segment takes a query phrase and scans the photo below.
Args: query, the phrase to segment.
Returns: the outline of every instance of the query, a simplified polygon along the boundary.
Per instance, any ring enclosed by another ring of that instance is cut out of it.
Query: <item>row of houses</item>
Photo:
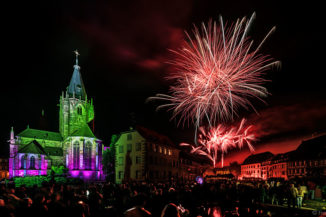
[[[298,177],[298,178],[307,177],[315,177],[317,178],[326,176],[326,134],[309,140],[304,141],[300,144],[296,150],[285,153],[275,155],[270,152],[266,152],[253,155],[251,155],[245,159],[241,166],[241,174],[238,179],[260,179],[265,180],[275,178],[281,178],[286,180]]]

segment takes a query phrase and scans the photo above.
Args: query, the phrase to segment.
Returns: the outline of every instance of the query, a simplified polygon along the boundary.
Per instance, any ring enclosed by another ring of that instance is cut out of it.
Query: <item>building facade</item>
[[[296,178],[326,178],[326,135],[322,135],[308,140],[304,141],[300,144],[296,150],[285,153],[278,154],[274,156],[269,152],[249,156],[245,160],[241,166],[241,174],[240,179],[247,178],[255,178],[264,180],[271,179],[282,179],[286,180]]]
[[[4,178],[8,179],[9,177],[9,162],[8,158],[0,158],[0,180],[4,179]]]
[[[72,77],[65,93],[63,92],[60,98],[59,103],[60,108],[59,113],[59,132],[54,132],[28,128],[15,135],[12,127],[9,140],[10,146],[9,173],[10,177],[23,176],[44,175],[48,174],[52,166],[58,166],[63,165],[67,167],[69,175],[73,177],[78,177],[87,180],[96,180],[103,179],[102,166],[101,162],[102,156],[103,145],[101,140],[96,138],[88,125],[94,118],[94,110],[93,101],[88,99],[80,72],[80,67],[78,64],[78,53],[76,50],[76,62]]]
[[[194,161],[174,145],[172,141],[167,137],[151,130],[139,126],[135,129],[132,128],[128,131],[120,133],[119,138],[114,145],[116,154],[115,159],[115,179],[116,183],[120,183],[130,181],[152,181],[156,182],[177,180],[181,181],[194,180],[197,175],[199,175],[200,170],[198,166],[199,163]]]
[[[302,177],[326,177],[326,135],[322,135],[302,142],[295,151],[290,154],[287,163],[287,173],[289,178]]]
[[[274,155],[270,152],[264,152],[259,154],[251,155],[246,158],[241,166],[241,174],[238,179],[267,179],[267,169],[266,164],[264,164],[265,161],[269,161]]]
[[[288,180],[288,176],[287,167],[290,155],[292,154],[292,152],[288,152],[286,153],[278,154],[273,157],[269,162],[265,162],[267,163],[267,167],[268,173],[266,178],[269,179],[274,178],[278,178],[286,180]]]

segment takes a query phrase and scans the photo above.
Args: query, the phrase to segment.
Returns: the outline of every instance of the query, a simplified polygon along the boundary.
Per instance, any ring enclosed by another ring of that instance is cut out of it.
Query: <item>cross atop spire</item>
[[[74,51],[74,52],[76,56],[76,64],[78,67],[78,56],[80,55],[77,49]]]

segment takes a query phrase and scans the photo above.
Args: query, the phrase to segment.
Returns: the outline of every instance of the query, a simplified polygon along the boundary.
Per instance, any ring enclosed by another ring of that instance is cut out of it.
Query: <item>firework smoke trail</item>
[[[193,146],[184,142],[179,145],[184,146],[191,146],[191,152],[196,154],[205,156],[211,160],[213,164],[214,168],[215,168],[219,158],[219,155],[221,155],[221,166],[224,167],[224,156],[230,149],[235,148],[242,148],[246,144],[250,150],[250,151],[254,151],[254,148],[251,143],[253,141],[256,139],[254,134],[250,133],[250,129],[252,128],[252,125],[245,127],[245,119],[243,119],[238,127],[226,127],[222,125],[219,125],[210,129],[207,132],[204,127],[200,127],[199,129],[198,146]]]
[[[239,108],[251,109],[255,110],[249,99],[254,98],[261,100],[268,95],[268,91],[261,85],[266,81],[262,76],[264,72],[274,66],[279,66],[280,62],[274,61],[267,56],[259,54],[259,50],[265,41],[274,31],[275,27],[272,28],[255,50],[252,49],[253,41],[249,40],[247,33],[255,17],[255,12],[248,21],[246,18],[239,20],[233,25],[224,25],[222,17],[219,20],[219,25],[215,22],[209,22],[208,25],[202,24],[201,32],[195,25],[193,32],[193,38],[186,33],[188,40],[181,49],[173,51],[176,58],[170,62],[177,68],[176,72],[166,77],[176,82],[170,88],[170,95],[162,94],[158,94],[153,97],[149,97],[147,101],[156,100],[162,100],[167,103],[157,107],[158,110],[166,107],[174,112],[171,119],[178,119],[178,125],[192,122],[195,125],[196,133],[203,120],[207,120],[210,126],[216,126],[216,123],[231,120],[236,116]]]

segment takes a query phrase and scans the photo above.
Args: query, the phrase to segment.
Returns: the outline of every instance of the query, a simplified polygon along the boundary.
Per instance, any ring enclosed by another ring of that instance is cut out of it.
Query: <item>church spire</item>
[[[76,64],[74,65],[78,66],[78,56],[80,55],[78,51],[79,50],[75,50],[74,52],[76,56]]]
[[[10,141],[14,140],[14,130],[12,126],[11,128],[10,137]]]
[[[68,87],[68,92],[67,90],[69,97],[81,98],[79,99],[85,100],[86,96],[86,92],[85,89],[80,72],[80,67],[78,64],[78,56],[80,55],[76,49],[74,52],[76,56],[76,62],[74,66],[74,69],[72,77],[70,83]]]

